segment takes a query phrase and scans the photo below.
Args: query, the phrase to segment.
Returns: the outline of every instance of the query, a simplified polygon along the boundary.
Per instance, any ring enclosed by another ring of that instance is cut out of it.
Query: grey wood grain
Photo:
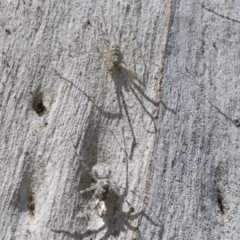
[[[171,1],[90,1],[48,1],[0,1],[0,54],[1,58],[0,69],[1,74],[0,87],[1,118],[0,139],[0,213],[0,239],[134,239],[138,234],[138,226],[145,200],[150,174],[150,169],[157,126],[157,118],[160,96],[159,92],[162,66],[164,57],[169,23]],[[121,189],[122,199],[113,193],[106,202],[107,211],[101,218],[97,213],[98,205],[90,199],[94,193],[78,194],[94,182],[87,169],[100,162],[110,164],[112,171],[111,179]],[[110,68],[106,53],[105,38],[112,42],[115,38],[123,49],[127,43],[123,53],[127,66]]]
[[[240,197],[239,130],[238,126],[240,114],[239,59],[240,19],[239,15],[240,3],[236,1],[196,1],[173,1],[171,17],[161,85],[161,102],[158,126],[159,130],[154,151],[154,156],[152,166],[152,174],[148,196],[148,205],[158,217],[162,224],[157,224],[149,219],[149,216],[143,216],[140,227],[139,239],[225,239],[239,239],[239,201]]]

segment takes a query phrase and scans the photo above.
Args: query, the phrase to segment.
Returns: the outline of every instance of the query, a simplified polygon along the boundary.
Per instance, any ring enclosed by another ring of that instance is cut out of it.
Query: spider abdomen
[[[117,65],[121,64],[122,60],[122,53],[121,53],[119,45],[115,42],[113,42],[110,46],[111,62],[115,65]]]
[[[98,197],[99,201],[104,201],[108,198],[109,194],[109,187],[105,188],[102,188],[99,194],[98,193]]]

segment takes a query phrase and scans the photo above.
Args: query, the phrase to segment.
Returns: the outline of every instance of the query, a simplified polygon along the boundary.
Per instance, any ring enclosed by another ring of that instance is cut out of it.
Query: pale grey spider
[[[105,163],[98,163],[93,166],[91,171],[90,174],[92,178],[97,182],[91,185],[93,186],[79,192],[81,194],[83,194],[87,192],[95,190],[94,195],[93,193],[92,199],[98,199],[98,203],[96,204],[96,208],[100,202],[104,202],[108,197],[110,193],[111,190],[115,193],[121,198],[122,198],[122,196],[119,189],[116,184],[111,181],[110,178],[111,174],[111,170],[109,165]],[[123,200],[130,206],[130,208],[129,212],[133,213],[134,209],[126,199]],[[102,207],[102,212],[101,214],[97,213],[100,217],[103,215],[106,210],[106,209],[105,205],[100,207]]]

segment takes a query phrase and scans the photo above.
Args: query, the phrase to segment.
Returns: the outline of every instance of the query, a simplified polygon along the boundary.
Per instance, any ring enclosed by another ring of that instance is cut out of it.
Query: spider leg
[[[97,184],[94,184],[94,185],[86,189],[79,192],[81,194],[91,191],[97,189]],[[93,197],[95,195],[94,193]]]
[[[106,206],[104,201],[99,201],[99,199],[95,207],[96,211],[98,215],[98,216],[102,218],[103,214],[104,216],[106,212]],[[99,208],[101,211],[102,212],[99,212]]]
[[[96,48],[96,51],[82,51],[74,52],[74,54],[70,52],[69,53],[68,55],[71,57],[73,57],[73,56],[78,54],[79,55],[90,54],[94,54],[101,55],[102,57],[102,52],[98,50],[100,49]]]
[[[127,63],[123,60],[122,61],[120,65],[130,72],[132,72],[130,73],[134,75],[134,76],[141,85],[143,85],[143,83],[139,80],[138,73],[137,75],[136,71],[133,70],[128,67]]]
[[[126,63],[123,60],[121,63],[121,66],[131,73],[131,75],[133,75],[132,79],[130,81],[137,86],[138,89],[139,87],[139,91],[142,93],[144,92],[143,88],[142,88],[144,84],[143,83],[139,78],[137,73],[128,67]]]
[[[94,184],[94,186],[96,190],[93,195],[90,201],[87,206],[87,209],[90,209],[91,203],[93,203],[94,199],[98,200],[97,201],[94,207],[94,210],[98,213],[96,214],[100,217],[102,217],[106,211],[106,209],[105,202],[103,201],[99,201],[98,197],[97,197],[101,191],[101,186],[100,186],[96,184]],[[99,213],[98,209],[99,207],[99,205],[101,209],[101,213]],[[103,206],[99,204],[102,202]]]
[[[73,147],[75,151],[75,153],[74,151],[76,157],[80,159],[80,163],[88,172],[91,177],[97,182],[98,180],[92,173],[90,168],[85,165],[81,159],[78,153],[77,154],[77,150],[75,146],[73,146]],[[97,187],[96,183],[95,185],[88,188],[82,191],[80,191],[81,194],[87,190],[88,191],[89,191],[93,190],[97,188]]]
[[[80,191],[80,194],[82,194],[86,192],[88,192],[94,190],[95,190],[94,194],[92,195],[91,199],[87,205],[87,209],[91,209],[91,205],[94,199],[98,199],[96,197],[99,191],[99,187],[97,183],[88,188],[84,190]]]
[[[124,60],[122,60],[120,65],[129,71],[134,75],[137,77],[138,77],[137,73],[129,68],[127,64]]]
[[[113,192],[114,191],[121,199],[122,197],[125,202],[126,202],[129,208],[128,214],[132,214],[135,210],[133,206],[129,203],[129,201],[125,199],[120,193],[119,187],[115,184],[114,183],[110,183],[110,186]],[[142,213],[142,212],[143,211],[139,212]]]
[[[160,67],[161,66],[156,63],[152,61],[146,59],[141,56],[137,56],[136,58],[137,58],[150,63],[160,68]]]
[[[124,47],[123,47],[121,52],[123,52],[121,53],[125,52],[126,49],[129,44],[130,40],[130,36],[132,31],[132,25],[130,25],[130,29],[128,39]]]
[[[122,196],[119,189],[117,185],[111,182],[109,183],[110,185],[111,190],[115,192],[119,197],[123,197]]]
[[[102,28],[101,29],[102,35],[106,37],[108,34],[106,27],[104,15],[102,6],[101,9],[101,15],[103,24],[105,29],[104,28],[105,32],[105,34]],[[110,44],[109,39],[109,36],[108,36],[107,36],[108,38],[108,39],[104,38],[103,38],[105,46],[108,48],[109,48]]]
[[[105,43],[106,48],[109,48],[110,44],[108,40],[107,39],[103,37],[104,45]],[[103,35],[103,30],[102,33]]]

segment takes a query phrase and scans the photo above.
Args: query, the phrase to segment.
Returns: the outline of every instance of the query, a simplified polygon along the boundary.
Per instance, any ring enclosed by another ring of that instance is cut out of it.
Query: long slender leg
[[[97,201],[97,202],[94,207],[94,211],[95,209],[99,217],[101,217],[105,214],[106,210],[106,206],[104,201],[99,201],[99,199],[97,197],[101,191],[103,189],[99,186],[96,185],[98,184],[95,184],[96,188],[96,190],[93,195],[87,207],[88,208],[90,208],[90,206],[94,199],[98,200]],[[99,213],[99,205],[101,209],[101,213]]]
[[[76,157],[80,159],[80,163],[88,172],[91,177],[97,182],[98,180],[92,173],[90,168],[85,165],[81,159],[78,153],[77,154],[77,150],[75,146],[73,146],[74,150],[75,150],[74,153]],[[97,188],[97,185],[95,184],[96,185],[95,188],[91,189],[93,190]],[[91,191],[90,189],[89,191]]]
[[[123,48],[122,48],[121,52],[124,53],[128,45],[129,45],[131,33],[132,31],[132,25],[130,25],[130,29],[127,41]]]
[[[94,185],[86,189],[79,192],[79,194],[82,194],[93,190],[97,189],[97,184],[94,184]]]
[[[101,55],[103,55],[101,51],[97,48],[96,47],[96,51],[82,51],[74,52],[74,54],[73,56],[73,53],[69,52],[68,56],[69,55],[71,57],[75,56],[74,55],[79,54],[77,55],[91,54],[95,54],[103,56]]]
[[[138,56],[135,58],[137,58],[150,63],[160,68],[160,67],[161,66],[156,63],[150,60],[148,60],[142,57],[143,56]]]
[[[101,30],[103,37],[104,43],[107,48],[108,49],[109,49],[110,43],[109,36],[108,36],[106,27],[105,20],[102,7],[101,8],[101,15],[103,24],[105,29],[104,28],[105,32],[105,35],[104,32],[101,27]],[[107,40],[104,36],[106,36],[106,34],[108,38]]]
[[[108,75],[107,76],[107,72],[105,66],[104,67],[102,75],[103,76],[101,82],[101,88],[100,86],[101,90],[101,99],[102,107],[104,110],[105,102],[105,93],[106,95],[105,90],[105,82],[109,79],[106,79]],[[106,58],[106,51],[104,57]]]
[[[119,197],[123,197],[122,196],[120,192],[120,190],[116,184],[111,182],[110,185],[111,190],[113,190]]]
[[[103,201],[99,201],[98,199],[98,202],[95,207],[95,208],[97,212],[98,216],[102,218],[103,215],[105,215],[107,209],[106,208],[105,202]],[[99,212],[99,208],[101,211],[102,212]]]
[[[90,186],[88,189],[81,191],[84,192],[89,189],[89,191],[96,189],[87,206],[87,209],[90,209],[90,207],[94,199],[98,199],[96,198],[99,193],[100,189],[98,185],[96,184],[98,183],[94,184],[91,188]],[[94,210],[96,207],[95,205]]]
[[[129,68],[125,62],[123,62],[122,61],[121,66],[131,73],[132,76],[129,77],[133,78],[130,80],[131,81],[135,81],[133,80],[131,80],[133,79],[135,79],[137,83],[136,83],[143,93],[144,91],[142,88],[144,84],[143,83],[139,78],[137,73]]]
[[[120,194],[120,192],[119,188],[116,184],[112,183],[111,182],[111,186],[110,184],[112,190],[121,198],[123,198],[123,199],[127,204],[129,208],[129,209],[128,213],[130,214],[134,212],[134,207],[128,202],[129,201],[124,198],[126,197],[122,197],[124,196]]]

